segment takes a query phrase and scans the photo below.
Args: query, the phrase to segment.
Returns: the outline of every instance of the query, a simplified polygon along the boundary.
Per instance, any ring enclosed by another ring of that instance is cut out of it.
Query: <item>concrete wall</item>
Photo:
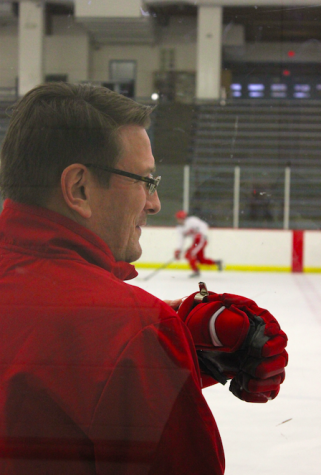
[[[45,36],[44,51],[45,49],[44,60],[44,68],[45,74],[68,74],[68,82],[74,82],[87,81],[89,74],[89,61],[90,49],[89,39],[86,31],[82,26],[77,24],[65,17],[57,17],[54,23],[54,35]]]
[[[222,259],[227,270],[284,271],[292,271],[292,231],[278,230],[226,229],[211,228],[206,253],[209,257],[216,259]],[[143,229],[140,241],[143,249],[142,257],[136,262],[137,267],[156,267],[171,259],[177,243],[176,229],[172,227],[147,227]],[[303,267],[306,272],[321,272],[321,231],[305,231],[303,243]],[[182,268],[188,268],[184,259],[180,261],[175,261],[171,267]],[[186,240],[186,248],[190,242]]]
[[[90,79],[93,81],[109,81],[109,61],[114,60],[131,60],[136,61],[137,72],[136,89],[136,97],[150,97],[152,90],[152,71],[156,71],[158,69],[159,59],[159,48],[152,46],[147,46],[136,45],[132,46],[103,46],[92,52],[92,67],[90,75]]]
[[[110,17],[140,17],[141,13],[142,1],[140,0],[123,0],[119,1],[111,0],[74,0],[75,8],[77,17],[89,17],[102,18],[107,16]]]
[[[102,46],[97,49],[92,51],[92,67],[90,77],[92,81],[109,81],[109,61],[114,60],[132,60],[136,61],[137,67],[136,98],[150,97],[153,91],[153,72],[158,71],[160,67],[160,52],[163,45],[147,46],[140,45],[126,46],[109,46]],[[174,47],[176,60],[176,70],[184,70],[195,71],[196,65],[196,54],[195,45],[187,44],[179,44],[177,45],[166,42],[166,48]]]
[[[90,55],[90,45],[88,35],[84,27],[78,24],[71,18],[59,16],[54,19],[53,30],[53,34],[44,36],[44,75],[49,74],[67,74],[69,82],[75,82],[86,81],[89,79]],[[14,87],[18,76],[18,27],[13,25],[10,25],[0,28],[0,87]]]

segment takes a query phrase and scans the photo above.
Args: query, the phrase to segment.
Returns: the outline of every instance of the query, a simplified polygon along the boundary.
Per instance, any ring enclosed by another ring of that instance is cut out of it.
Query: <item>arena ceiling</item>
[[[223,25],[234,24],[244,25],[245,42],[302,42],[312,40],[321,41],[321,6],[265,7],[247,6],[249,7],[223,7]],[[153,33],[153,25],[159,27],[168,25],[172,17],[197,17],[197,7],[188,3],[180,2],[176,4],[154,4],[147,7],[142,18],[131,20],[125,18],[113,19],[87,19],[82,22],[87,28],[95,42],[105,44],[118,42],[122,43],[134,41],[134,43],[155,41],[156,37]],[[64,0],[53,0],[46,3],[46,16],[47,34],[50,34],[51,17],[55,15],[74,15],[73,1]],[[12,17],[0,16],[0,23],[17,21],[19,13],[18,2],[13,2]],[[126,35],[121,39],[125,30]]]
[[[245,29],[245,38],[247,42],[261,41],[266,42],[295,41],[304,41],[314,39],[321,40],[321,7],[308,6],[284,7],[262,7],[251,6],[247,7],[223,7],[223,21],[224,25],[232,23],[244,25]],[[161,5],[149,7],[149,10],[161,24],[165,24],[169,22],[170,18],[174,16],[197,16],[197,7],[189,4],[180,4],[174,5]]]

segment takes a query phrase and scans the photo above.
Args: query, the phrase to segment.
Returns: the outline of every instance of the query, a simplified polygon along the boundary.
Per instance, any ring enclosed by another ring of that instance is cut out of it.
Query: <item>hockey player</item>
[[[180,209],[175,215],[177,221],[178,243],[177,248],[175,251],[175,258],[180,259],[182,252],[185,237],[192,237],[192,243],[185,253],[185,257],[188,261],[193,272],[190,277],[198,277],[200,274],[198,263],[212,265],[216,265],[221,272],[222,268],[222,260],[213,260],[204,256],[204,251],[207,244],[207,238],[209,226],[206,222],[195,216],[188,216],[186,212]]]

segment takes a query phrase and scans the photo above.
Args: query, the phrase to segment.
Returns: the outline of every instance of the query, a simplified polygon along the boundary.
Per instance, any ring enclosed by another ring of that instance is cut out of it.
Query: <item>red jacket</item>
[[[43,208],[26,206],[7,200],[0,218],[0,375],[0,475],[67,475],[112,474],[221,475],[224,471],[224,457],[220,437],[213,417],[201,392],[198,364],[191,336],[185,325],[167,304],[139,288],[122,281],[138,275],[132,265],[122,262],[116,262],[106,244],[91,232],[69,219]]]

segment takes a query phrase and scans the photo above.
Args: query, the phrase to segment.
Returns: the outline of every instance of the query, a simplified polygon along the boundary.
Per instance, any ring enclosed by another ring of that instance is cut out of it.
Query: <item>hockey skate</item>
[[[221,271],[223,270],[223,265],[222,260],[217,260],[216,263],[218,270]]]
[[[200,275],[200,271],[198,270],[196,271],[194,271],[191,275],[190,273],[189,278],[199,277]]]

